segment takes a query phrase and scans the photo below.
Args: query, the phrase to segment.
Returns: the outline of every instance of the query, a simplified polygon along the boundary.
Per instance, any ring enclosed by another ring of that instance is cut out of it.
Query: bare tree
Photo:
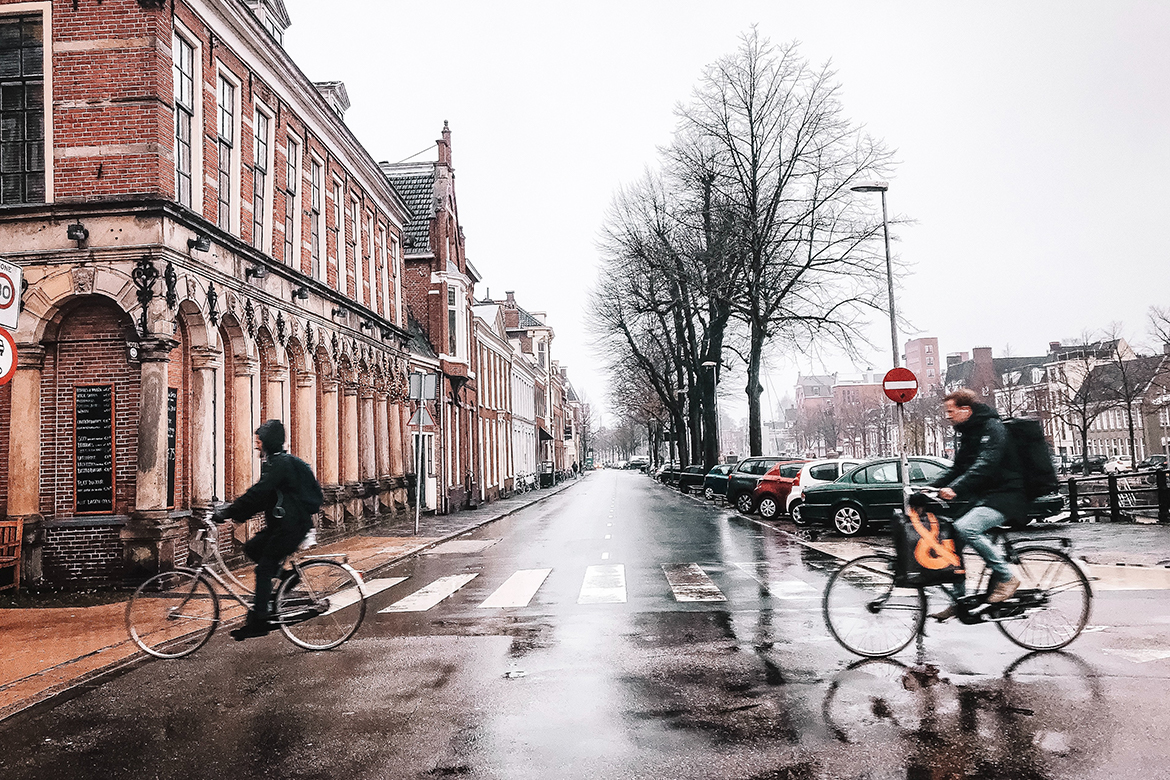
[[[1149,311],[1149,319],[1150,333],[1162,348],[1170,344],[1170,308],[1156,307],[1151,307]]]
[[[1080,437],[1083,474],[1089,475],[1088,446],[1088,434],[1095,421],[1107,411],[1117,406],[1116,394],[1105,372],[1093,370],[1103,361],[1098,357],[1100,345],[1083,336],[1078,342],[1070,347],[1072,351],[1067,360],[1061,362],[1050,375],[1051,397],[1049,405],[1052,415],[1073,430]]]
[[[761,394],[760,374],[764,348],[779,335],[794,349],[807,348],[814,339],[830,339],[848,350],[854,346],[856,323],[865,307],[879,307],[875,294],[884,275],[884,262],[870,245],[880,226],[863,200],[851,196],[850,185],[887,172],[891,153],[844,118],[833,73],[826,67],[815,69],[799,56],[796,45],[776,46],[752,29],[736,52],[706,68],[690,104],[677,109],[686,132],[710,153],[713,192],[734,214],[735,256],[742,269],[731,309],[748,327],[747,386],[749,413],[749,446],[753,455],[762,453]]]

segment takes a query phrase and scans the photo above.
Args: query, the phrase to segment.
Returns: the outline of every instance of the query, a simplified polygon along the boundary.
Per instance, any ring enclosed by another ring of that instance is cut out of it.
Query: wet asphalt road
[[[236,644],[222,631],[190,659],[149,662],[81,691],[73,698],[0,723],[0,778],[96,778],[601,778],[1063,778],[1170,777],[1166,695],[1170,688],[1170,600],[1164,590],[1098,590],[1090,629],[1064,653],[1029,656],[987,625],[930,627],[923,660],[910,648],[889,661],[860,662],[829,638],[820,613],[820,592],[836,560],[798,543],[793,536],[657,485],[638,473],[602,471],[558,496],[475,532],[461,544],[407,561],[376,576],[408,578],[373,597],[359,635],[337,651],[308,654],[277,634]],[[726,601],[679,602],[665,575],[663,565],[697,563]],[[488,608],[479,606],[518,570],[551,569],[526,607]],[[474,574],[474,578],[440,603],[422,612],[379,612],[440,578]],[[938,682],[905,673],[919,659],[938,666]]]

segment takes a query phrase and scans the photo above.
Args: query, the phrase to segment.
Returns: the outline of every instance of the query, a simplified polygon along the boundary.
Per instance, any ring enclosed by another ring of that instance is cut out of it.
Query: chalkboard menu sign
[[[75,512],[80,513],[112,513],[114,509],[114,440],[113,417],[113,388],[109,385],[97,386],[80,386],[75,388],[75,412],[76,428],[75,451]]]
[[[176,450],[177,409],[178,403],[178,389],[169,387],[168,392],[167,445],[167,473],[168,507],[173,508],[175,504]]]

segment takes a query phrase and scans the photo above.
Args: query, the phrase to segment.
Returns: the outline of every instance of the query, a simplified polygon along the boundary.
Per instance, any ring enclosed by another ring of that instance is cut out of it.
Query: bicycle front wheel
[[[142,650],[155,657],[167,659],[179,658],[190,654],[205,644],[214,631],[219,619],[218,597],[209,581],[197,572],[186,568],[157,574],[138,587],[127,606],[126,623],[130,637]]]
[[[331,560],[312,560],[299,565],[296,573],[283,583],[277,594],[275,618],[284,634],[295,644],[308,650],[325,650],[339,646],[355,633],[363,620],[366,606],[357,578],[349,568]]]
[[[921,588],[895,587],[894,577],[895,563],[894,557],[876,554],[859,557],[846,563],[832,575],[826,587],[822,604],[825,621],[833,637],[850,652],[867,657],[883,657],[893,655],[907,646],[921,630],[926,615],[926,598]]]
[[[1014,597],[1003,604],[1010,605],[1018,599],[1023,606],[1018,616],[1005,616],[996,621],[997,628],[1012,642],[1026,649],[1038,651],[1056,650],[1069,644],[1080,634],[1089,619],[1091,604],[1091,590],[1088,580],[1080,569],[1065,553],[1049,548],[1019,549],[1017,568],[1022,582]]]

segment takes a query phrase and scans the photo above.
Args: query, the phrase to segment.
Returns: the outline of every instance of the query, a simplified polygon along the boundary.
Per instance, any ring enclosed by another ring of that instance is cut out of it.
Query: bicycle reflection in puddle
[[[1058,778],[1090,768],[1109,746],[1113,731],[1097,671],[1076,654],[1060,652],[1026,654],[1007,666],[1001,678],[982,678],[957,682],[940,675],[934,666],[908,667],[893,659],[866,659],[853,664],[833,678],[822,704],[823,719],[835,741],[858,747],[842,750],[841,759],[855,765],[858,751],[893,750],[905,757],[899,766],[884,760],[888,773],[866,774],[866,778],[948,779],[953,778]]]

